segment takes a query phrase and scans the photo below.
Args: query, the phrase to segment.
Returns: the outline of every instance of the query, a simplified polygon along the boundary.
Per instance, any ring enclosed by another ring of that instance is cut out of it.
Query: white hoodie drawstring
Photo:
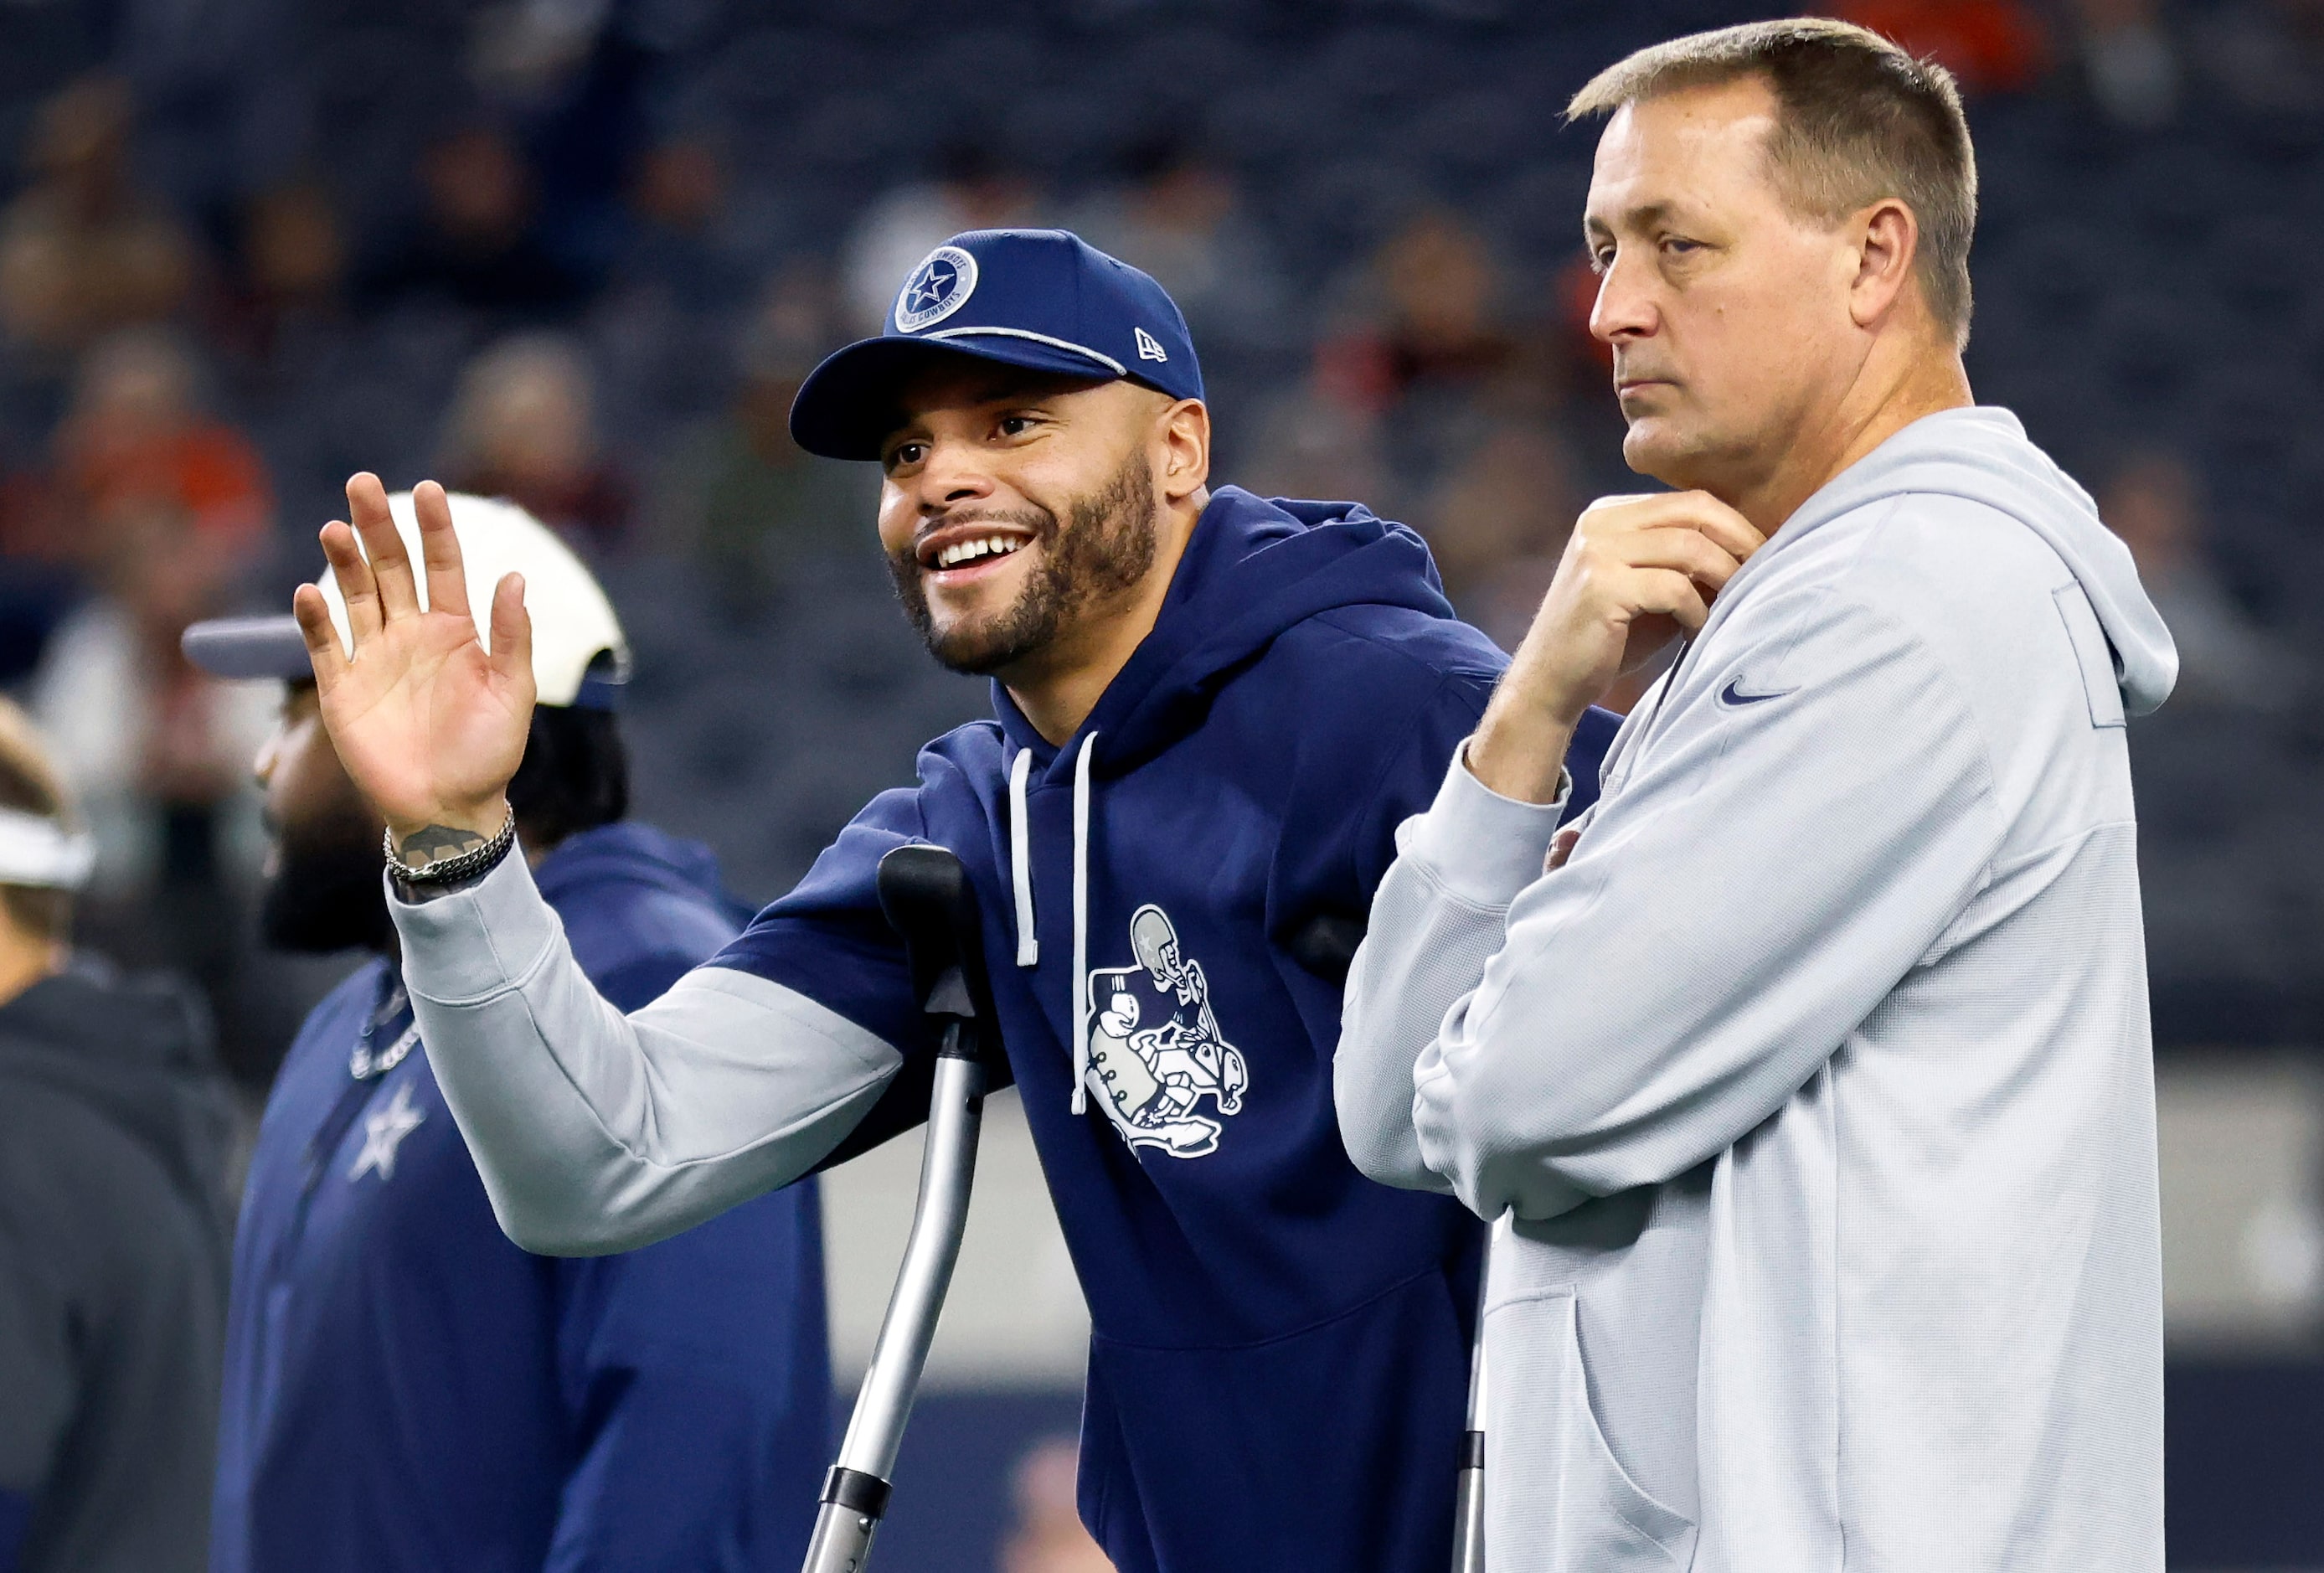
[[[1086,1081],[1090,1066],[1087,942],[1088,915],[1088,854],[1092,762],[1097,734],[1087,734],[1075,759],[1073,808],[1073,849],[1074,1077],[1071,1107],[1076,1117],[1087,1113]],[[1020,968],[1036,967],[1038,954],[1029,865],[1031,836],[1027,804],[1032,755],[1029,749],[1019,749],[1010,772],[1010,857],[1018,940],[1016,960]]]
[[[1091,771],[1096,732],[1087,734],[1076,760],[1073,807],[1074,836],[1073,892],[1074,899],[1074,1082],[1071,1110],[1077,1116],[1086,1114],[1086,1081],[1090,1065],[1089,1004],[1087,995],[1088,861]]]
[[[1019,748],[1010,774],[1010,851],[1017,936],[1016,964],[1021,968],[1038,966],[1038,953],[1029,865],[1030,829],[1028,819],[1027,798],[1032,755],[1030,748]]]

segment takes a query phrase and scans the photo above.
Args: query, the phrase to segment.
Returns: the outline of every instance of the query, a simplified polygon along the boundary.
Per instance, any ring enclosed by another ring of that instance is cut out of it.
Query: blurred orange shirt
[[[183,509],[208,547],[235,551],[254,546],[267,526],[273,503],[263,463],[249,441],[231,428],[217,423],[198,423],[170,434],[148,436],[130,442],[93,444],[71,457],[65,477],[90,519],[103,518],[123,506],[154,502]]]
[[[1932,57],[1954,74],[1965,93],[2021,90],[2043,77],[2050,63],[2047,40],[2033,11],[2014,0],[1849,0],[1828,14],[1885,35],[1917,57]]]

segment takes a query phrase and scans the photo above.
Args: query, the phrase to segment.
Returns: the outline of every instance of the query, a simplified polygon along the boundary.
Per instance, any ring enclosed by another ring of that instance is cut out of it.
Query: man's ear
[[[1206,486],[1210,462],[1211,428],[1207,408],[1199,400],[1185,399],[1173,403],[1160,417],[1158,435],[1161,449],[1161,467],[1157,478],[1161,498],[1166,504],[1175,504],[1194,495]]]
[[[1917,217],[1904,202],[1894,198],[1882,199],[1855,216],[1849,228],[1856,261],[1855,275],[1849,284],[1850,316],[1858,328],[1872,328],[1881,324],[1909,290],[1918,255]]]

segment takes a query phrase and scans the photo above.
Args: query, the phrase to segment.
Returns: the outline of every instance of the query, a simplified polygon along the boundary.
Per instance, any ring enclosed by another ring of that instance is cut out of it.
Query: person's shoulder
[[[923,744],[917,761],[922,785],[932,785],[946,775],[957,773],[975,777],[1003,767],[1004,739],[1000,722],[988,717],[964,722]]]
[[[1867,526],[1858,574],[1868,593],[1909,597],[1912,584],[1941,588],[1957,594],[2006,597],[2029,592],[2043,597],[2071,575],[2059,552],[2023,519],[1987,500],[1941,492],[1916,492],[1899,495],[1886,506],[1865,510],[1882,515],[1876,525]]]
[[[1857,618],[1873,619],[1920,633],[2049,611],[2051,592],[2073,576],[2059,552],[2018,518],[1987,500],[1933,491],[1900,491],[1868,500],[1820,522],[1796,540],[1775,539],[1776,552],[1735,609],[1738,630],[1808,621],[1831,628]]]
[[[1437,689],[1449,678],[1491,686],[1508,664],[1508,657],[1482,633],[1466,623],[1407,607],[1375,605],[1343,606],[1315,614],[1286,631],[1269,652],[1268,664],[1295,670],[1300,679],[1314,671],[1349,687],[1350,693],[1377,699],[1384,690],[1407,689],[1418,696]]]

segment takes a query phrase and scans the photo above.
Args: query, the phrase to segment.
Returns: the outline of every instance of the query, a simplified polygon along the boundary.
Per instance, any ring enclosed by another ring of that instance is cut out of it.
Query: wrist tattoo
[[[401,861],[415,870],[473,851],[484,846],[489,838],[474,831],[440,825],[429,825],[401,838],[398,849]]]

